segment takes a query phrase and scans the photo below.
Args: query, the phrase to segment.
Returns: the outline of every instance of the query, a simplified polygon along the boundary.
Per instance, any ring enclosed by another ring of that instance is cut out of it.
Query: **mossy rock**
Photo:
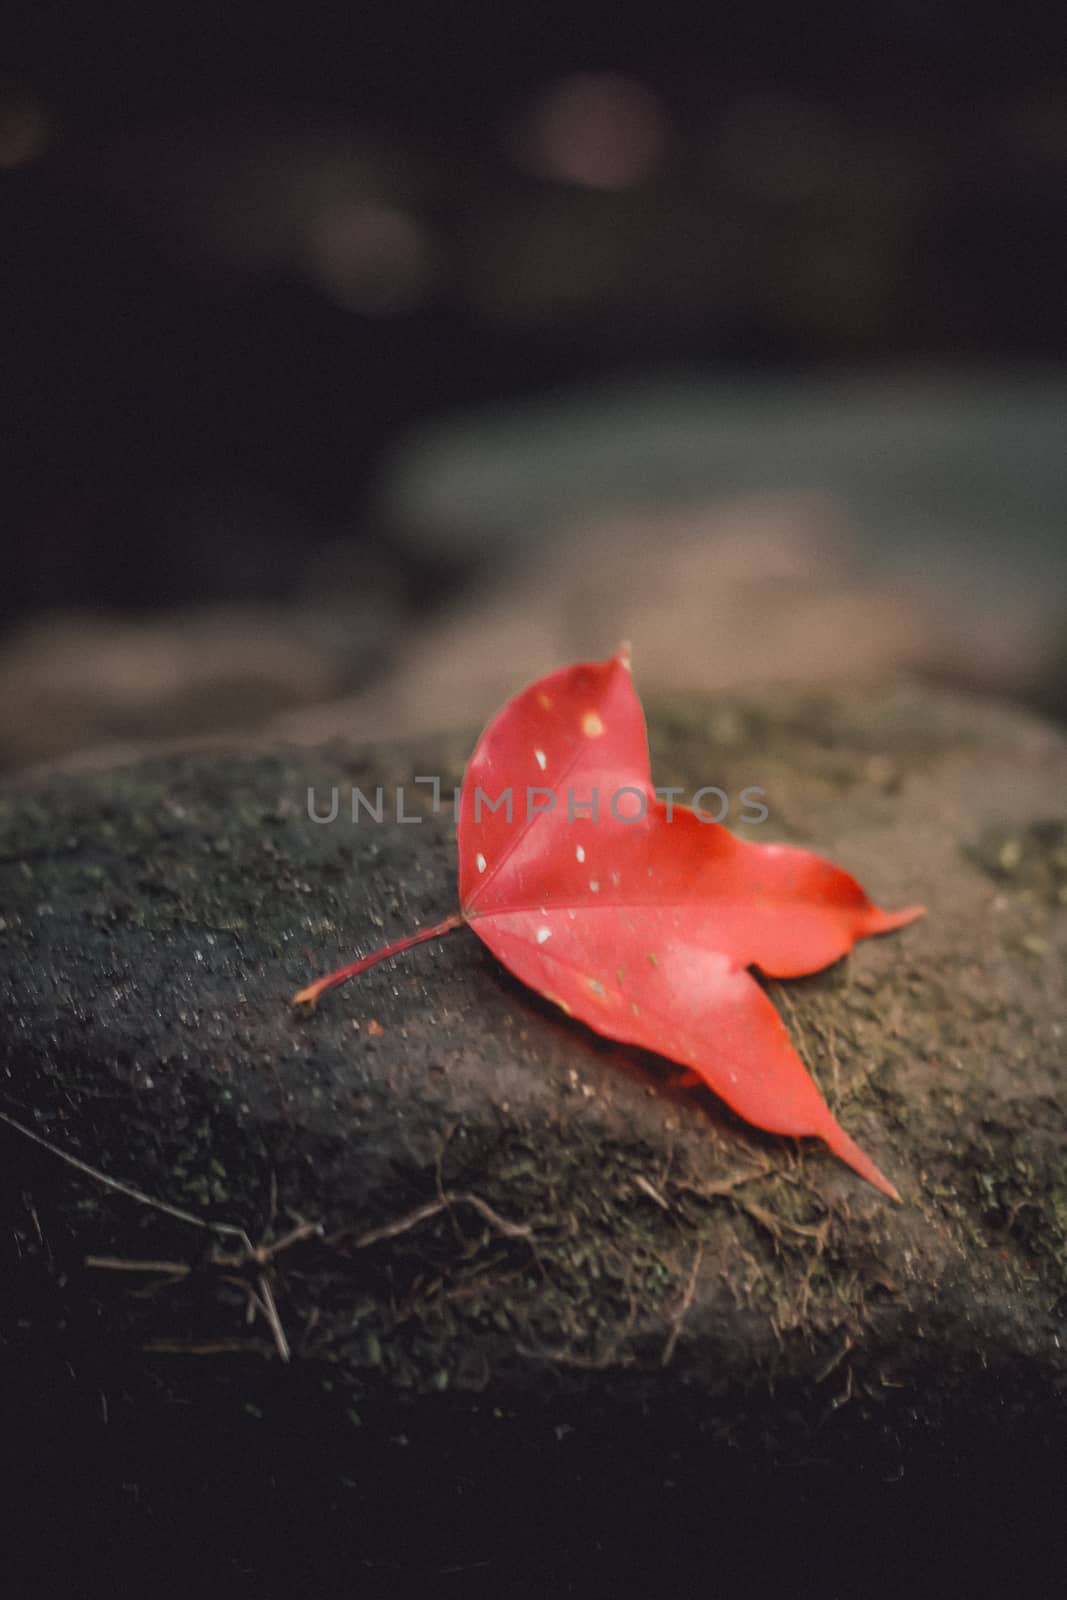
[[[304,1016],[287,1002],[308,976],[455,909],[454,833],[414,774],[459,781],[466,738],[402,747],[175,759],[0,793],[0,1112],[5,1220],[14,1290],[0,1311],[0,1334],[21,1375],[5,1387],[13,1437],[47,1442],[56,1483],[84,1457],[105,1460],[80,1531],[130,1516],[124,1483],[141,1484],[163,1538],[192,1505],[188,1439],[222,1506],[232,1492],[249,1531],[223,1559],[252,1572],[278,1529],[278,1497],[342,1515],[358,1559],[415,1574],[477,1566],[479,1548],[509,1594],[545,1552],[529,1529],[509,1546],[495,1521],[471,1516],[471,1493],[492,1505],[524,1476],[556,1494],[596,1477],[602,1540],[632,1552],[636,1523],[620,1506],[639,1482],[671,1518],[706,1484],[735,1530],[718,1529],[720,1561],[750,1527],[745,1473],[803,1500],[817,1472],[840,1494],[861,1464],[881,1482],[942,1483],[946,1459],[969,1487],[975,1463],[1023,1463],[1027,1509],[1041,1508],[1039,1467],[1063,1448],[1067,1273],[1064,743],[1056,732],[1012,709],[902,688],[879,695],[765,693],[652,708],[651,741],[657,782],[765,788],[770,817],[747,836],[802,841],[849,868],[882,905],[924,901],[929,917],[811,979],[769,988],[840,1121],[899,1186],[905,1204],[894,1208],[824,1150],[758,1134],[708,1095],[674,1086],[668,1064],[601,1040],[516,984],[465,930],[375,969]],[[310,820],[307,795],[404,784],[413,824]],[[427,1510],[422,1554],[403,1550],[401,1502],[420,1492]],[[580,1522],[558,1536],[567,1575],[583,1574]]]

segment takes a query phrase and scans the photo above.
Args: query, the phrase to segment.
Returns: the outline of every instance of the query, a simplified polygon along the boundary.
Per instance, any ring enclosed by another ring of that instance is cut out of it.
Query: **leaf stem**
[[[313,1008],[323,993],[372,967],[386,958],[399,954],[415,945],[444,935],[464,925],[465,919],[461,912],[456,912],[432,927],[422,929],[411,935],[388,945],[353,963],[322,977],[294,994],[291,1002],[294,1006],[305,1005]]]

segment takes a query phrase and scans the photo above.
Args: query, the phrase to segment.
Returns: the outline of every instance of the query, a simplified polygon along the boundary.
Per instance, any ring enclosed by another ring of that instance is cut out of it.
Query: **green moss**
[[[1026,824],[996,825],[984,830],[976,842],[964,847],[966,855],[1005,889],[1025,900],[1057,906],[1067,905],[1067,823],[1058,818],[1034,820]]]

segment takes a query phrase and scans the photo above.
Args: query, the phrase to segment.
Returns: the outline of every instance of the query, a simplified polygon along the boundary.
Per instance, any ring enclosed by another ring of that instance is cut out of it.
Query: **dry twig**
[[[672,1320],[671,1326],[661,1358],[661,1365],[665,1367],[670,1364],[685,1318],[693,1302],[704,1253],[704,1245],[701,1241],[697,1246],[686,1286],[679,1306]]]
[[[504,1218],[478,1196],[469,1192],[443,1191],[438,1199],[426,1203],[392,1222],[358,1233],[351,1229],[343,1229],[324,1237],[327,1245],[343,1243],[354,1249],[362,1249],[410,1231],[425,1221],[459,1204],[469,1205],[503,1236],[530,1239],[534,1231],[525,1225],[512,1222]]]
[[[46,1150],[57,1158],[103,1185],[135,1201],[190,1225],[242,1240],[248,1248],[252,1248],[245,1230],[235,1225],[209,1220],[164,1201],[152,1197],[125,1181],[111,1177],[65,1151],[5,1112],[0,1111],[0,1120]]]

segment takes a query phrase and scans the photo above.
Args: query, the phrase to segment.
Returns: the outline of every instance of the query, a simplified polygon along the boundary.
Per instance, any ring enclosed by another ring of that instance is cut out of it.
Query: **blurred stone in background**
[[[607,653],[629,636],[643,691],[710,690],[761,683],[873,679],[912,673],[1063,708],[1063,629],[1067,555],[1057,516],[1067,500],[1067,463],[1061,437],[1067,390],[1058,379],[768,380],[755,384],[680,381],[597,392],[426,424],[397,446],[364,513],[389,532],[390,567],[343,535],[294,572],[289,607],[237,606],[145,622],[48,620],[0,648],[0,670],[10,688],[0,726],[0,757],[11,767],[98,745],[209,735],[291,713],[276,730],[296,739],[399,736],[479,724],[522,683],[568,660]],[[401,571],[466,571],[452,595],[412,596],[395,579]]]
[[[983,6],[924,15],[890,5],[878,41],[861,7],[824,26],[781,5],[735,19],[727,39],[691,19],[678,33],[578,9],[444,17],[405,2],[344,13],[289,47],[268,30],[211,18],[209,49],[187,28],[99,18],[75,36],[35,12],[0,90],[0,299],[8,359],[1,393],[0,766],[10,769],[111,745],[212,735],[296,712],[302,728],[348,719],[348,734],[476,722],[526,677],[630,635],[648,688],[915,671],[1022,697],[1064,713],[1063,415],[1067,346],[1067,94],[1041,18],[1007,33]]]

